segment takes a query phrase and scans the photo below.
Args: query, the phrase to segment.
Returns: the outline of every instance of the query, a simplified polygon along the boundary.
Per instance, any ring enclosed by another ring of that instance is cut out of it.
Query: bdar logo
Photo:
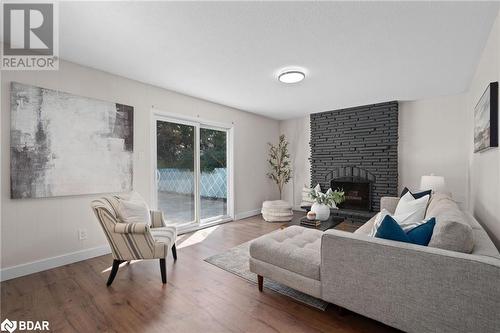
[[[49,322],[45,320],[41,321],[21,320],[16,321],[12,321],[6,318],[0,325],[1,331],[8,331],[9,333],[13,333],[16,329],[19,331],[49,331]]]
[[[17,322],[15,321],[10,321],[9,319],[5,319],[1,324],[0,327],[1,331],[7,331],[11,333],[15,331],[17,327]]]

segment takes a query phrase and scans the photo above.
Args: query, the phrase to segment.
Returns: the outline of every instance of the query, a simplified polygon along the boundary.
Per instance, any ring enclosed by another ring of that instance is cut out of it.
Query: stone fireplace
[[[310,114],[311,138],[310,142],[311,152],[311,186],[319,184],[324,191],[331,187],[335,189],[339,187],[345,189],[348,199],[344,204],[343,208],[360,212],[364,210],[376,212],[380,210],[380,197],[385,196],[397,196],[398,176],[398,102],[396,101]]]

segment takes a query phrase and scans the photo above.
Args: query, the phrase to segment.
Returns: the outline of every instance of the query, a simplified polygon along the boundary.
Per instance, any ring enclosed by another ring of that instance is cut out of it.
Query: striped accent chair
[[[166,226],[162,211],[150,211],[151,221],[151,226],[147,221],[144,223],[125,223],[121,221],[117,213],[120,196],[108,196],[92,201],[91,206],[103,229],[112,251],[113,259],[113,263],[111,272],[107,282],[107,286],[111,285],[118,271],[120,264],[126,261],[144,259],[159,259],[162,281],[165,285],[167,281],[166,272],[166,264],[165,259],[171,247],[174,260],[177,260],[177,256],[175,244],[177,233],[176,226]]]

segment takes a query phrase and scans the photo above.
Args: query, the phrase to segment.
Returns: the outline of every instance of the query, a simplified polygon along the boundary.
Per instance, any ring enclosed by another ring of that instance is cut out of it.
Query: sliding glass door
[[[211,126],[198,122],[179,120],[159,115],[154,117],[156,153],[154,171],[156,175],[154,183],[157,208],[164,213],[167,223],[177,225],[180,230],[194,229],[205,224],[228,220],[231,216],[230,179],[231,169],[230,158],[230,129],[221,127]]]
[[[157,120],[156,123],[156,137],[157,167],[156,171],[157,189],[157,206],[159,210],[163,211],[168,223],[181,225],[196,222],[195,186],[196,180],[195,174],[196,164],[195,158],[196,132],[196,127],[188,124],[183,124]]]
[[[210,128],[200,128],[200,200],[201,204],[200,209],[200,217],[202,222],[224,217],[227,216],[227,186],[228,182],[227,171],[227,131]]]

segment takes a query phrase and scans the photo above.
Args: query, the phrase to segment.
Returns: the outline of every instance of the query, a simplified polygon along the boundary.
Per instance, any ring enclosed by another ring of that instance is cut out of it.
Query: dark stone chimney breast
[[[311,114],[310,117],[311,137],[310,145],[311,149],[311,187],[319,183],[324,191],[336,183],[331,183],[337,170],[358,170],[370,175],[369,184],[370,199],[371,203],[366,206],[373,211],[378,211],[380,207],[380,197],[385,196],[397,196],[398,173],[398,101],[389,102]],[[357,200],[354,194],[351,199]],[[339,183],[343,180],[338,178]]]

